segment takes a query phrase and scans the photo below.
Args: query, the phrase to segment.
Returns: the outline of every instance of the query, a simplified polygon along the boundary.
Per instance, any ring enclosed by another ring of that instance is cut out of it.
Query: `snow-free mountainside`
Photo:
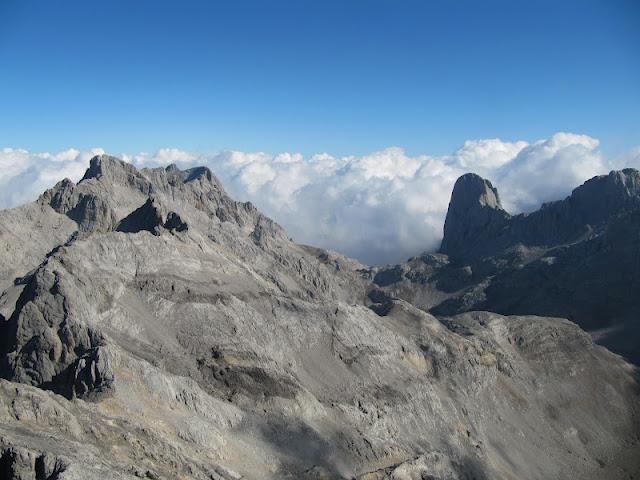
[[[530,214],[511,216],[501,207],[499,195],[489,182],[471,173],[460,178],[454,188],[440,253],[418,255],[401,265],[373,269],[330,251],[293,243],[282,228],[249,203],[234,202],[208,168],[181,170],[174,166],[140,170],[111,156],[96,156],[80,183],[63,180],[31,203],[0,214],[0,478],[15,479],[397,479],[640,479],[640,394],[636,367],[625,359],[638,361],[640,296],[640,173],[630,169],[589,180],[569,197]],[[594,338],[622,356],[594,343]]]

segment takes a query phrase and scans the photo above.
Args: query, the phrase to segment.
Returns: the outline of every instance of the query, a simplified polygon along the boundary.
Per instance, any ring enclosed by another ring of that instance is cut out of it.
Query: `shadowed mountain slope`
[[[375,283],[389,295],[405,299],[437,315],[450,315],[472,310],[488,310],[504,314],[537,315],[568,318],[591,332],[599,342],[637,363],[640,357],[640,173],[632,168],[592,178],[577,188],[566,199],[545,204],[535,212],[511,216],[501,206],[498,193],[489,182],[473,174],[464,175],[456,182],[448,211],[440,254],[425,254],[404,264],[375,271]],[[395,282],[385,282],[390,272],[395,272]]]

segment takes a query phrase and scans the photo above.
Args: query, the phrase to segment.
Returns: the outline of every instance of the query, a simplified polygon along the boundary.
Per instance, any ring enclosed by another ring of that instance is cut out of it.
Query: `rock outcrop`
[[[403,298],[436,315],[452,315],[473,310],[485,310],[514,315],[538,315],[568,318],[594,334],[597,341],[635,362],[640,364],[640,325],[637,320],[640,307],[640,171],[625,169],[591,179],[577,188],[566,199],[545,204],[536,212],[511,216],[502,209],[497,192],[488,181],[472,174],[463,175],[455,184],[446,221],[440,255],[426,254],[409,260],[406,264],[388,267],[372,272],[373,283],[388,296]],[[393,281],[382,281],[392,274]]]
[[[0,213],[0,266],[4,276],[0,304],[0,473],[4,478],[95,479],[109,478],[278,479],[495,479],[628,478],[640,475],[640,407],[636,370],[600,345],[573,323],[563,319],[475,312],[434,317],[424,305],[437,297],[439,305],[476,286],[478,275],[494,278],[500,266],[533,259],[532,247],[468,265],[441,254],[422,255],[405,265],[374,271],[335,253],[293,243],[282,228],[249,204],[231,200],[211,171],[203,167],[182,171],[175,167],[138,170],[112,157],[98,156],[80,182],[63,181],[29,205]],[[510,225],[514,219],[501,209],[496,190],[479,177],[470,177],[454,204],[459,214],[448,233],[479,231],[484,223]],[[473,210],[486,216],[469,230],[461,221]],[[603,238],[628,236],[624,222],[608,229]]]
[[[485,254],[495,249],[491,239],[498,238],[510,219],[510,215],[502,208],[498,192],[489,181],[470,173],[462,176],[455,183],[444,227],[444,236],[441,246],[441,251],[453,258],[466,258]]]
[[[153,197],[149,197],[145,203],[126,217],[120,221],[116,227],[116,231],[128,233],[136,233],[144,230],[152,233],[155,235],[160,235],[162,227],[170,231],[183,232],[187,230],[188,226],[176,212],[167,212],[160,202]]]
[[[593,178],[574,190],[571,195],[564,200],[546,203],[538,211],[512,216],[502,209],[497,191],[490,182],[474,174],[463,175],[455,184],[445,224],[443,241],[440,250],[455,261],[471,261],[499,254],[516,245],[546,248],[578,241],[596,235],[617,216],[640,209],[640,173],[633,168],[619,171],[613,171],[609,174]]]

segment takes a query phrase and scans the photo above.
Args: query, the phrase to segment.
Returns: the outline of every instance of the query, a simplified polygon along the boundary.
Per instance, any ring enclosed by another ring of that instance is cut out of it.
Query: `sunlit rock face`
[[[464,311],[494,300],[494,289],[516,298],[530,279],[526,268],[561,268],[567,282],[588,284],[582,271],[568,269],[574,257],[600,260],[584,263],[592,269],[616,255],[633,255],[637,172],[627,171],[593,181],[614,185],[602,208],[567,224],[583,207],[559,203],[527,217],[512,217],[501,208],[497,191],[481,177],[465,176],[456,185],[442,253],[421,256],[389,269],[372,269],[333,252],[293,243],[281,227],[249,204],[233,201],[210,170],[203,167],[182,171],[175,167],[138,170],[114,157],[97,156],[80,182],[62,181],[31,204],[0,212],[0,477],[12,479],[192,478],[199,479],[475,479],[627,478],[640,475],[638,387],[634,367],[599,345],[573,322],[557,318]],[[553,246],[529,223],[560,229],[547,235],[570,243]],[[607,276],[598,277],[623,300],[626,293]],[[494,252],[493,236],[498,235],[498,253]],[[621,184],[630,195],[617,194]],[[438,307],[442,317],[427,311]],[[470,241],[478,248],[467,254]]]

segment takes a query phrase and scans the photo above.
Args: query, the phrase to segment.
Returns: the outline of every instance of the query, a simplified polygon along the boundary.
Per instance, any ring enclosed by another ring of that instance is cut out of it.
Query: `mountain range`
[[[535,315],[567,318],[591,333],[597,341],[636,364],[640,361],[640,173],[634,169],[626,169],[593,178],[577,188],[566,199],[544,204],[538,211],[511,216],[502,207],[498,191],[486,180],[474,174],[463,175],[455,184],[445,223],[443,240],[439,253],[418,256],[401,265],[372,270],[373,281],[383,292],[376,291],[374,295],[398,296],[440,317],[475,310],[486,310],[507,315]]]
[[[396,266],[370,267],[334,252],[294,243],[280,226],[249,203],[232,200],[214,174],[204,166],[183,171],[174,166],[139,170],[113,156],[95,156],[79,183],[64,179],[31,203],[0,213],[0,477],[10,479],[359,479],[627,479],[640,477],[640,391],[637,380],[640,244],[640,173],[630,169],[591,179],[563,200],[546,204],[536,212],[512,216],[502,208],[499,194],[489,181],[470,173],[461,177],[454,186],[439,253],[424,253]]]

